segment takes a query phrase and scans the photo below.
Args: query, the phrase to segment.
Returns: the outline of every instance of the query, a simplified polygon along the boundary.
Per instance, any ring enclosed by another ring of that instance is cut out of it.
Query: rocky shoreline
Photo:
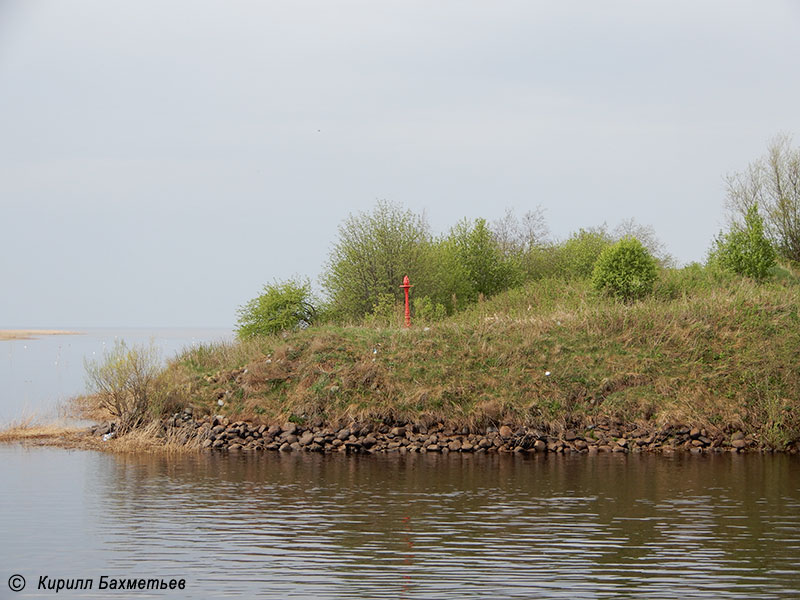
[[[771,452],[775,450],[741,431],[711,431],[704,428],[673,425],[656,430],[609,420],[600,421],[592,425],[565,430],[557,434],[508,424],[488,427],[481,433],[440,423],[428,426],[420,423],[352,423],[346,426],[332,427],[321,422],[305,425],[289,422],[271,425],[231,420],[224,416],[195,417],[189,408],[163,421],[158,437],[166,441],[213,451],[257,451],[343,453],[473,453],[584,453],[689,452],[693,454],[754,451]],[[92,427],[91,434],[107,439],[114,436],[116,429],[114,422]],[[800,439],[782,450],[792,454],[800,453]]]

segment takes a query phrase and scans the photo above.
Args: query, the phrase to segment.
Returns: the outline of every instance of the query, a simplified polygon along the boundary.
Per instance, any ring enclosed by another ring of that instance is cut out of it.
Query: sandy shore
[[[79,335],[80,332],[61,330],[32,330],[15,329],[13,330],[0,330],[0,340],[17,340],[34,339],[37,337],[48,335]]]

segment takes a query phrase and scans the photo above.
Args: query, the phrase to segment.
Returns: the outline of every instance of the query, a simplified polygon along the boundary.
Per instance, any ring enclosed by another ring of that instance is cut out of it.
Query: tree
[[[727,206],[731,213],[732,226],[742,229],[745,217],[752,206],[759,205],[764,224],[765,235],[782,257],[795,262],[800,262],[800,148],[792,148],[790,136],[780,134],[770,142],[765,155],[748,165],[745,171],[732,174],[726,178],[727,190]]]
[[[409,276],[414,284],[421,270],[425,247],[431,240],[429,227],[423,215],[418,215],[395,204],[380,200],[372,212],[349,216],[339,228],[339,239],[332,249],[322,277],[323,285],[331,301],[331,310],[345,317],[358,318],[370,312],[381,294],[391,294],[398,301],[402,300],[400,286],[405,275]]]
[[[511,208],[507,209],[503,217],[492,222],[491,230],[498,246],[504,256],[523,255],[545,244],[549,235],[549,231],[544,216],[544,210],[539,206],[534,210],[528,211],[519,219]]]
[[[312,298],[310,283],[292,280],[281,283],[278,282],[264,286],[262,294],[248,302],[239,309],[236,333],[239,338],[243,339],[259,335],[269,335],[288,330],[306,327],[312,324],[316,318],[317,310]]]
[[[657,273],[656,268],[656,261],[640,241],[633,237],[625,237],[614,244],[604,248],[596,262],[592,275],[592,283],[596,290],[605,292],[628,301],[643,297],[652,291]]]
[[[729,233],[722,233],[716,238],[708,261],[740,275],[747,276],[760,281],[768,277],[775,265],[776,253],[765,234],[763,222],[757,203],[750,206],[745,215],[743,225],[734,224]]]
[[[428,297],[434,305],[440,305],[444,306],[448,314],[453,314],[457,309],[478,297],[473,289],[467,269],[461,262],[458,246],[453,237],[448,235],[438,237],[429,243],[424,244],[421,262],[422,267],[413,282],[415,286],[412,293],[414,298],[418,299]]]
[[[469,300],[475,300],[479,295],[490,296],[506,289],[515,283],[516,271],[513,257],[505,256],[485,219],[479,218],[472,222],[465,219],[452,228],[449,238],[458,260],[470,286]]]

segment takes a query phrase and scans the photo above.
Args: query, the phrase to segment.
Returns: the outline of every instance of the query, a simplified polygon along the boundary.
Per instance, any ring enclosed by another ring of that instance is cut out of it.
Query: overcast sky
[[[772,136],[785,131],[800,144],[800,4],[794,0],[714,1],[341,1],[0,0],[0,327],[171,326],[232,326],[237,307],[258,293],[263,283],[296,275],[318,276],[341,222],[349,213],[371,209],[379,198],[425,212],[434,231],[444,231],[462,217],[496,219],[510,206],[520,214],[541,204],[553,236],[563,238],[576,229],[630,218],[653,226],[669,252],[682,262],[703,260],[713,236],[724,224],[724,176],[760,156]]]

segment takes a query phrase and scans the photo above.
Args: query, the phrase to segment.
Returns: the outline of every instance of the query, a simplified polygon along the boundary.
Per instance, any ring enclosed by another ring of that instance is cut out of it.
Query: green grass
[[[168,369],[188,390],[186,400],[204,410],[269,421],[289,418],[305,422],[363,420],[447,422],[457,426],[476,427],[503,422],[556,429],[605,417],[654,426],[678,423],[754,433],[770,445],[781,446],[800,435],[800,326],[797,277],[788,272],[764,285],[692,267],[663,272],[652,297],[636,303],[622,303],[600,296],[584,281],[541,280],[480,303],[427,329],[420,327],[318,326],[286,335],[190,349],[172,361]],[[226,398],[221,409],[216,400]]]

